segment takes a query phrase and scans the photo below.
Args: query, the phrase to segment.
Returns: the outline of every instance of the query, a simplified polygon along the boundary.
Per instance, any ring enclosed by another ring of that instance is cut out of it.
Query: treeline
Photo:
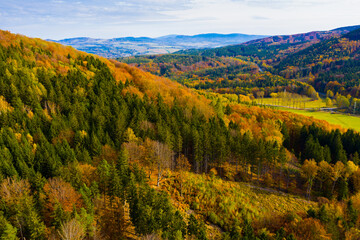
[[[344,134],[338,130],[326,131],[314,125],[307,126],[303,126],[297,140],[286,138],[284,144],[287,148],[291,148],[296,151],[299,158],[302,162],[302,168],[305,175],[310,178],[308,180],[309,185],[313,184],[308,173],[314,174],[313,176],[319,187],[317,190],[321,196],[331,198],[335,196],[335,189],[339,200],[347,199],[351,193],[356,193],[358,188],[354,184],[357,180],[359,172],[357,172],[359,162],[360,134],[352,130],[347,130]],[[287,136],[287,130],[283,127],[283,133]],[[311,185],[307,193],[309,196],[311,193]]]
[[[319,162],[323,160],[327,161],[329,163],[335,163],[338,161],[345,163],[349,160],[353,160],[354,156],[359,154],[358,152],[360,148],[360,134],[350,129],[343,133],[338,130],[327,131],[322,128],[318,127],[314,124],[307,126],[303,126],[298,133],[289,133],[284,124],[282,131],[284,135],[284,146],[289,149],[293,149],[295,151],[302,161],[312,158]],[[358,165],[360,163],[356,161],[354,163]],[[289,134],[293,135],[290,138]]]

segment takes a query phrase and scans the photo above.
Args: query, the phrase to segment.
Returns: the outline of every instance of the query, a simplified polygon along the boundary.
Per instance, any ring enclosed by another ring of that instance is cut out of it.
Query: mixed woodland
[[[215,58],[199,55],[168,55],[125,59],[132,64],[137,64],[148,72],[127,64],[84,53],[62,45],[0,31],[0,239],[263,239],[360,239],[360,233],[360,132],[331,125],[326,122],[250,103],[252,94],[262,90],[264,95],[285,90],[312,95],[322,87],[316,84],[322,73],[311,70],[311,81],[300,81],[285,74],[289,67],[280,60],[277,66],[271,66],[269,59],[253,59],[249,56],[231,57],[220,56]],[[354,46],[348,52],[354,53],[347,61],[355,61],[359,45],[353,32],[345,37],[325,40],[325,44],[335,41],[342,46]],[[348,92],[351,103],[358,96],[351,93],[356,84],[337,82],[343,85],[344,90],[324,89],[333,91],[335,97]],[[310,46],[313,50],[322,49],[320,42]],[[306,58],[295,57],[308,68]],[[302,70],[298,78],[307,78],[306,72]],[[332,56],[340,57],[342,53],[334,50]]]
[[[252,41],[239,45],[210,49],[184,50],[174,54],[151,56],[138,56],[120,59],[122,61],[157,75],[171,78],[190,87],[220,93],[241,94],[256,98],[271,97],[277,97],[285,92],[317,99],[321,97],[326,98],[328,107],[336,107],[352,113],[360,113],[359,65],[360,41],[360,29],[344,28],[342,31],[318,32],[288,36],[278,36]]]

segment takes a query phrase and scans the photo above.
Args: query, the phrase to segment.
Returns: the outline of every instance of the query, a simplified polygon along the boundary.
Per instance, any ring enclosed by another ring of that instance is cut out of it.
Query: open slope
[[[356,116],[352,116],[347,114],[342,114],[326,112],[318,112],[314,111],[302,110],[284,108],[283,110],[299,114],[317,119],[323,120],[335,125],[341,126],[342,128],[349,129],[353,129],[359,132],[360,132],[360,117]]]

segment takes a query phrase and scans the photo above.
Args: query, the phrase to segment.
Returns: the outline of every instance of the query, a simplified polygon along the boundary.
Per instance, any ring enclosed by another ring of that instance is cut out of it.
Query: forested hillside
[[[336,29],[328,32],[315,32],[286,36],[276,36],[248,42],[243,44],[212,49],[186,50],[174,54],[125,58],[119,60],[160,76],[165,76],[178,81],[189,87],[208,90],[219,93],[231,93],[247,95],[257,98],[282,96],[284,91],[295,94],[297,98],[304,96],[314,99],[319,99],[317,92],[327,97],[326,101],[329,108],[335,105],[340,109],[353,113],[360,113],[359,64],[359,26]]]
[[[279,75],[287,79],[293,79],[311,84],[317,91],[325,93],[329,90],[333,91],[333,95],[339,94],[345,96],[348,94],[355,98],[359,98],[359,93],[358,89],[359,81],[358,70],[359,46],[359,26],[337,29],[324,33],[313,33],[288,36],[272,37],[253,41],[240,45],[230,46],[221,48],[204,50],[192,50],[180,52],[181,53],[193,55],[225,57],[250,57],[251,61],[257,63],[263,70],[267,70],[275,75]]]
[[[222,56],[233,57],[241,55],[255,58],[263,60],[269,60],[276,61],[290,54],[298,51],[326,39],[340,36],[360,27],[355,25],[354,28],[348,27],[326,31],[317,31],[299,34],[278,36],[273,36],[249,41],[241,44],[230,46],[221,47],[213,49],[192,49],[179,51],[180,54],[185,54],[207,56]]]
[[[347,131],[320,121],[286,112],[251,105],[248,96],[229,94],[222,95],[192,90],[168,79],[150,74],[120,62],[108,60],[53,43],[0,31],[0,239],[134,239],[143,237],[158,239],[320,239],[329,238],[342,239],[359,236],[359,171],[360,134],[351,130]],[[268,208],[263,211],[261,205],[268,204],[268,194],[275,212]],[[311,202],[320,197],[322,205]]]
[[[288,57],[282,60],[275,68],[279,73],[287,78],[308,78],[312,75],[309,80],[312,85],[319,91],[324,92],[331,90],[334,94],[338,93],[344,95],[351,94],[351,96],[358,98],[360,97],[358,87],[360,83],[359,67],[358,60],[359,62],[360,47],[359,28],[339,38],[332,38],[321,42]]]
[[[240,56],[236,57],[215,57],[173,54],[160,55],[122,58],[118,60],[159,76],[164,76],[177,81],[188,87],[199,89],[208,90],[219,93],[226,93],[248,95],[252,95],[256,96],[261,93],[266,97],[269,97],[271,93],[286,91],[295,93],[299,93],[311,96],[310,85],[301,82],[290,80],[278,75],[273,74],[268,71],[264,71],[250,58]]]
[[[171,54],[148,56],[140,56],[117,59],[157,75],[171,78],[191,87],[198,89],[205,89],[220,93],[252,94],[256,97],[263,92],[263,96],[270,97],[270,94],[285,91],[305,95],[312,97],[313,92],[305,82],[301,81],[293,81],[293,76],[285,75],[281,75],[272,68],[285,58],[292,56],[298,52],[324,40],[349,32],[350,28],[345,28],[324,32],[314,32],[285,36],[274,36],[251,41],[242,44],[211,49],[195,49],[179,51],[175,54]]]

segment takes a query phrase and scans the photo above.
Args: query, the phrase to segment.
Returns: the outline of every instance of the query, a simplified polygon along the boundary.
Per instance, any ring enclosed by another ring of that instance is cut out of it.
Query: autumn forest
[[[352,114],[356,117],[360,112],[360,29],[344,29],[293,36],[270,37],[237,45],[208,49],[183,50],[172,54],[135,56],[117,59],[108,59],[76,50],[70,46],[0,31],[0,239],[191,239],[258,240],[360,239],[360,133],[353,129],[331,124],[326,121],[289,112],[280,105],[280,99],[288,98],[295,108],[303,108],[304,101],[324,101],[334,114]],[[274,99],[275,105],[264,104],[265,99]]]

